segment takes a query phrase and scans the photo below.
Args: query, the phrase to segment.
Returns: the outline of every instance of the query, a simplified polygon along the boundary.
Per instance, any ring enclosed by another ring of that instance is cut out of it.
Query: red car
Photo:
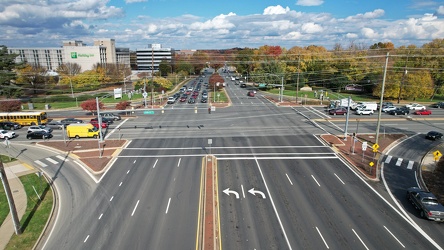
[[[346,115],[347,113],[347,108],[341,107],[339,108],[333,109],[329,111],[329,114],[332,115]]]
[[[94,127],[99,128],[98,121],[94,120],[90,121],[90,122]],[[107,128],[108,126],[108,124],[104,122],[102,122],[101,127],[103,128]]]
[[[423,109],[424,110],[418,110],[413,113],[416,115],[428,115],[432,114],[431,110],[427,110]]]

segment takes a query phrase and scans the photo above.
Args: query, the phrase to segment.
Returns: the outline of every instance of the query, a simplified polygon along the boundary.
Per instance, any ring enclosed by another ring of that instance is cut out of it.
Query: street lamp
[[[284,76],[280,76],[275,74],[267,73],[272,76],[281,77],[281,84],[279,98],[279,102],[282,102],[283,100],[283,93],[284,83],[283,85],[284,80]]]

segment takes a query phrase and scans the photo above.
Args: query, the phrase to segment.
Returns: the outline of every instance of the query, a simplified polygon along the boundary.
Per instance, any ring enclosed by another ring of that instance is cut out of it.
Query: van
[[[99,136],[99,130],[92,124],[88,123],[84,123],[82,124],[71,124],[66,127],[67,135],[70,138],[77,138],[75,139],[84,138],[98,138]]]

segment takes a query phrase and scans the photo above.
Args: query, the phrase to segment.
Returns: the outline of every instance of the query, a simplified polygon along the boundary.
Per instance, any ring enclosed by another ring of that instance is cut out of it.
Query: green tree
[[[38,65],[33,65],[27,64],[26,66],[18,70],[19,74],[17,80],[16,79],[17,84],[22,84],[29,85],[34,95],[39,91],[41,91],[45,92],[46,76],[46,68],[42,67]]]
[[[0,95],[8,98],[20,96],[22,92],[20,87],[19,87],[14,84],[14,80],[16,79],[16,73],[13,71],[22,65],[15,63],[15,58],[19,55],[15,54],[9,54],[6,46],[2,45],[0,47]]]

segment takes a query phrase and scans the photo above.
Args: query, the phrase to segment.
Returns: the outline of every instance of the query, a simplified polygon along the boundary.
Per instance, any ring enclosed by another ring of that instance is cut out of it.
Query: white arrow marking
[[[264,193],[260,191],[254,190],[254,188],[253,188],[249,190],[248,191],[248,192],[254,195],[259,194],[261,195],[263,199],[266,199],[266,197]]]
[[[229,193],[235,194],[237,200],[238,198],[239,200],[239,196],[238,192],[230,190],[229,189],[229,188],[226,189],[222,191],[229,196],[231,194]]]

